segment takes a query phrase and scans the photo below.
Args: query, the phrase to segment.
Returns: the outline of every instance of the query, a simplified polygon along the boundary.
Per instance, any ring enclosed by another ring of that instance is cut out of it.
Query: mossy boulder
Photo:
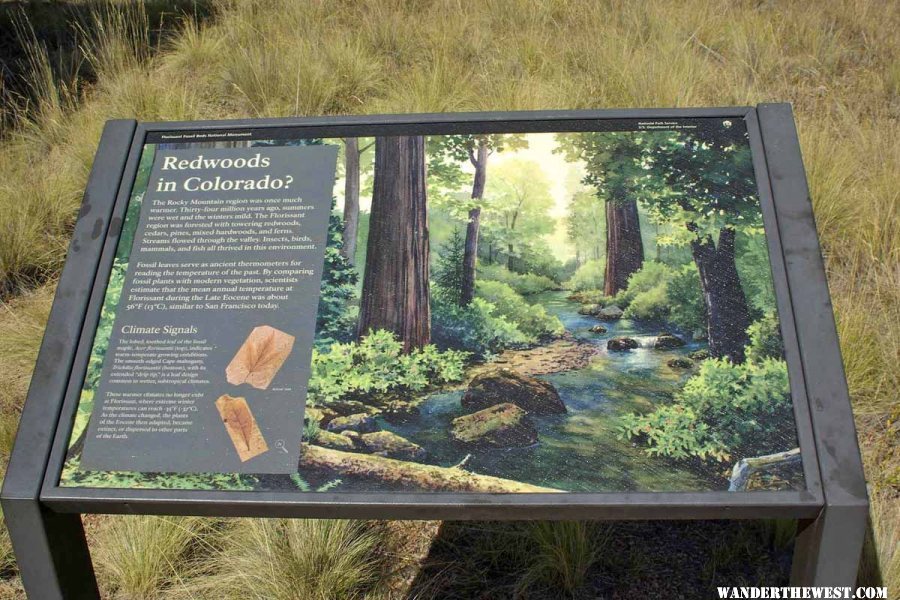
[[[501,368],[482,373],[473,378],[461,400],[462,407],[478,410],[504,403],[511,403],[531,414],[544,415],[566,413],[567,409],[554,386],[548,382],[505,368]]]
[[[591,316],[596,315],[603,309],[599,304],[588,303],[590,304],[584,304],[578,309],[578,313],[582,315],[587,315]]]
[[[450,429],[450,436],[453,441],[466,446],[503,448],[530,446],[537,442],[537,430],[525,410],[511,403],[502,403],[453,420]]]
[[[400,436],[388,431],[380,431],[364,434],[360,436],[363,449],[367,452],[376,455],[400,460],[421,461],[425,459],[427,455],[426,451],[420,446]]]
[[[336,417],[327,424],[326,429],[331,432],[340,433],[346,430],[355,431],[359,433],[368,433],[376,431],[377,427],[375,420],[372,416],[364,413],[360,413],[341,417]]]
[[[320,430],[317,435],[314,443],[320,446],[337,450],[352,451],[357,447],[354,442],[350,437],[324,430]]]
[[[377,408],[356,400],[349,400],[344,399],[332,401],[328,403],[328,407],[339,416],[346,416],[364,413],[371,416],[379,414],[380,410]]]
[[[607,329],[605,326],[601,325],[595,325],[588,330],[593,333],[602,334],[607,333]]]
[[[307,422],[315,422],[323,427],[335,417],[340,416],[334,411],[328,407],[318,406],[306,406],[304,413],[304,420]]]
[[[664,332],[659,334],[654,344],[654,349],[672,349],[681,347],[685,345],[685,341],[672,333]]]
[[[345,437],[353,442],[355,446],[360,447],[362,444],[361,439],[361,435],[359,432],[351,430],[345,430],[341,431],[339,435]]]
[[[323,414],[322,410],[316,407],[306,406],[304,412],[304,420],[308,423],[320,423],[323,419]]]
[[[627,337],[616,337],[607,341],[607,348],[609,351],[620,352],[630,351],[639,347],[639,343],[635,339]]]
[[[711,355],[708,349],[702,349],[689,353],[688,356],[689,358],[696,361],[701,361],[709,359]]]
[[[418,417],[420,413],[417,402],[404,400],[392,400],[385,403],[381,408],[381,416],[390,423],[405,423]]]
[[[667,365],[672,368],[679,369],[688,369],[692,368],[694,364],[693,361],[687,358],[677,357],[678,358],[673,358],[667,361]]]
[[[616,305],[611,305],[601,309],[601,310],[596,313],[596,316],[602,320],[609,321],[617,320],[622,318],[624,312],[621,308]]]

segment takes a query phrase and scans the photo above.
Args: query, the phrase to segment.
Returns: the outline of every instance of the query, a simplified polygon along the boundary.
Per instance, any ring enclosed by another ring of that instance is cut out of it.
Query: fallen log
[[[751,476],[755,473],[794,463],[799,463],[801,459],[800,449],[796,448],[792,450],[763,456],[742,459],[736,463],[732,471],[730,480],[729,491],[744,491]]]
[[[475,474],[456,467],[442,467],[392,459],[379,456],[341,451],[313,445],[304,444],[299,464],[303,467],[331,470],[341,475],[363,478],[414,490],[495,493],[539,493],[562,492],[558,490],[491,476]]]

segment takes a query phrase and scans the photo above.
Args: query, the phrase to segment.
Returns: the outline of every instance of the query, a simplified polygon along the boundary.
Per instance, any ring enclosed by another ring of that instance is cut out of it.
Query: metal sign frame
[[[99,596],[79,515],[83,513],[158,514],[225,516],[411,519],[717,519],[792,518],[800,520],[792,580],[807,585],[853,585],[869,510],[865,482],[827,285],[793,117],[789,104],[762,104],[756,107],[441,114],[153,123],[119,120],[106,123],[52,308],[0,498],[26,590],[35,598],[95,598]],[[146,135],[168,132],[290,129],[298,137],[324,137],[485,132],[547,132],[584,129],[597,120],[687,118],[742,118],[747,126],[774,279],[806,484],[806,490],[739,492],[709,492],[517,494],[366,492],[299,492],[105,489],[57,486],[118,237]]]

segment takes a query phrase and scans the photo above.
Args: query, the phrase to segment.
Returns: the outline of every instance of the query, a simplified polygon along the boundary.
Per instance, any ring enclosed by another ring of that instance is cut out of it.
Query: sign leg
[[[100,597],[80,516],[76,514],[50,512],[34,500],[8,500],[3,503],[4,516],[15,553],[24,588],[29,598],[45,600],[99,600]]]
[[[817,518],[810,520],[801,520],[798,524],[798,532],[795,541],[791,580],[791,585],[804,586],[855,586],[859,562],[865,535],[868,513],[865,505],[858,506],[825,506]]]

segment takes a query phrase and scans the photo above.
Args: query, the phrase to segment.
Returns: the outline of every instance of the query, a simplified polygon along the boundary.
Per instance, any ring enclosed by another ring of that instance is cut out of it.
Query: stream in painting
[[[694,491],[721,488],[722,480],[714,475],[668,459],[648,455],[644,449],[618,436],[618,417],[622,414],[647,411],[657,404],[668,402],[692,370],[676,369],[665,364],[672,358],[683,356],[704,346],[695,341],[675,350],[657,350],[652,347],[663,327],[645,325],[625,319],[602,323],[609,330],[602,334],[592,333],[589,328],[600,323],[595,317],[579,315],[579,303],[567,299],[567,292],[551,291],[531,296],[530,301],[541,304],[560,319],[570,334],[583,341],[598,345],[600,351],[585,368],[539,376],[554,385],[568,409],[566,415],[532,416],[539,434],[539,442],[531,447],[519,448],[466,450],[452,443],[448,434],[450,421],[469,412],[459,405],[463,390],[445,391],[432,394],[419,406],[420,416],[407,423],[392,424],[380,419],[381,428],[392,431],[426,448],[429,454],[428,463],[445,466],[457,464],[471,452],[465,466],[469,471],[575,492],[626,491]],[[626,352],[608,352],[606,341],[617,336],[631,337],[641,343],[639,348]]]

